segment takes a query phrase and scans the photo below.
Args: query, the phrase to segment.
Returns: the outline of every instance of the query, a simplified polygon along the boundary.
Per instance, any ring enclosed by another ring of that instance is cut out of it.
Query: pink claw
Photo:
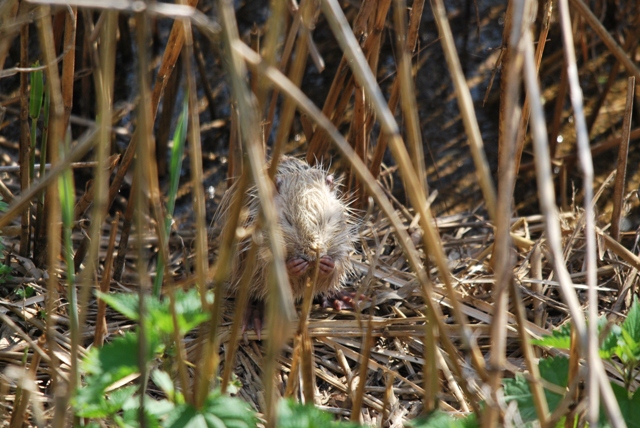
[[[301,275],[305,273],[309,266],[309,262],[301,257],[296,257],[288,260],[286,264],[287,268],[289,274],[293,276],[297,276]]]
[[[329,275],[333,272],[335,267],[335,262],[330,256],[326,255],[320,258],[319,266],[320,274],[325,276]]]

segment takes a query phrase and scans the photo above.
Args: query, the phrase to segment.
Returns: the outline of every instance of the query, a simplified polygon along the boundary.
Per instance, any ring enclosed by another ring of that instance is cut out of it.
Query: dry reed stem
[[[287,11],[286,2],[276,0],[272,0],[269,7],[270,13],[266,26],[266,34],[263,40],[262,56],[269,65],[275,66],[276,62],[277,47],[284,28],[286,28],[285,21]],[[257,79],[257,90],[256,95],[259,108],[261,115],[265,112],[265,105],[269,90],[269,86],[262,76],[258,74]],[[263,140],[268,140],[268,134],[264,134]]]
[[[76,31],[77,21],[77,7],[70,7],[70,12],[65,14],[64,33],[64,38],[63,45],[66,51],[63,60],[61,82],[61,87],[64,109],[64,115],[62,123],[62,127],[65,131],[68,127],[73,101],[74,78],[75,62]]]
[[[428,209],[424,190],[413,168],[408,154],[400,136],[396,122],[387,105],[354,37],[353,33],[348,31],[349,27],[343,12],[335,0],[324,0],[322,4],[324,13],[343,51],[349,59],[349,64],[354,75],[365,89],[381,124],[382,132],[389,134],[392,152],[398,164],[413,206],[420,215],[420,224],[424,232],[423,236],[425,247],[434,258],[443,280],[451,296],[455,295],[448,268],[438,233],[435,229],[433,219]],[[480,377],[485,379],[484,361],[474,338],[465,333],[463,340],[465,348],[469,350],[473,363]],[[457,301],[453,299],[453,309],[455,317],[461,324],[462,328],[466,330],[467,320],[461,311]],[[345,156],[353,162],[353,156]]]
[[[95,156],[96,164],[94,170],[92,219],[89,234],[85,241],[89,241],[89,256],[84,270],[80,274],[78,282],[81,288],[79,300],[80,314],[79,325],[84,326],[87,313],[87,303],[93,287],[97,267],[103,222],[107,213],[108,183],[108,160],[111,144],[112,107],[114,86],[116,42],[117,12],[107,10],[102,12],[105,17],[100,34],[99,66],[95,74],[96,92],[99,122]],[[104,268],[110,272],[111,266]],[[110,279],[110,275],[105,272],[105,276]],[[79,265],[79,259],[75,264]]]
[[[636,66],[632,60],[618,44],[608,31],[604,27],[590,9],[586,5],[583,0],[571,0],[571,3],[575,9],[600,38],[610,51],[616,58],[627,70],[629,74],[635,76],[637,80],[640,80],[640,69]]]
[[[49,86],[51,101],[49,123],[48,150],[51,164],[55,166],[58,162],[59,156],[59,144],[63,140],[64,130],[61,125],[63,114],[62,98],[58,70],[55,65],[55,49],[53,45],[53,33],[51,25],[50,7],[45,5],[37,8],[38,12],[37,24],[40,43],[46,67],[45,72]],[[52,180],[48,185],[46,196],[47,205],[44,214],[47,218],[47,265],[51,273],[57,270],[61,247],[60,239],[61,227],[60,221],[61,217],[59,206],[58,189],[58,182]],[[57,345],[54,339],[55,321],[53,316],[56,312],[55,303],[57,299],[58,279],[57,275],[50,275],[47,284],[47,302],[46,306],[48,317],[46,327],[46,332],[50,357],[53,366],[58,366],[55,352]],[[60,377],[56,375],[54,370],[52,380],[55,400],[64,404],[57,406],[52,426],[57,428],[62,426],[66,411],[65,389],[62,385]],[[71,385],[75,385],[74,380],[73,372],[70,380]]]
[[[229,56],[228,67],[233,93],[238,105],[240,122],[243,130],[242,139],[251,172],[261,204],[265,232],[271,245],[273,264],[268,283],[270,290],[267,306],[267,322],[270,338],[265,358],[264,371],[267,427],[275,427],[276,417],[276,392],[274,388],[275,364],[276,358],[289,336],[289,331],[285,327],[287,322],[294,318],[292,298],[284,262],[283,248],[278,244],[282,242],[282,236],[278,223],[273,198],[274,187],[272,182],[266,178],[264,155],[261,149],[260,129],[254,104],[245,82],[246,70],[241,58],[234,48],[239,39],[233,7],[229,0],[220,0],[218,4],[223,25],[224,44]],[[208,391],[209,377],[214,373],[210,372],[204,374],[200,390],[201,394]]]
[[[522,109],[522,113],[516,139],[516,148],[514,158],[513,166],[515,170],[515,174],[517,177],[520,167],[522,154],[525,145],[530,112],[528,94],[525,94],[525,98]],[[551,22],[551,16],[553,7],[553,3],[551,0],[547,0],[545,6],[545,12],[539,37],[536,46],[535,56],[536,60],[536,74],[539,74],[540,66]]]
[[[519,103],[519,89],[523,64],[523,51],[524,35],[528,30],[528,18],[531,13],[532,2],[523,1],[510,7],[510,30],[507,49],[509,53],[505,64],[506,74],[502,76],[501,90],[506,91],[501,94],[501,101],[505,102],[505,111],[510,113],[501,115],[501,131],[499,166],[499,193],[494,220],[496,224],[493,256],[491,262],[494,268],[496,282],[492,295],[494,302],[494,317],[491,334],[491,353],[489,359],[489,386],[492,396],[487,400],[488,405],[483,415],[482,423],[487,426],[495,426],[506,419],[499,406],[499,393],[506,361],[506,324],[509,289],[513,288],[513,271],[516,263],[511,254],[513,244],[510,238],[510,225],[508,220],[511,216],[516,173],[513,161],[516,149],[518,126],[522,112]],[[540,399],[536,398],[536,410],[541,410]],[[538,414],[540,420],[545,420],[546,414]],[[533,390],[534,394],[539,391]]]
[[[290,59],[298,31],[301,25],[301,9],[298,7],[294,12],[293,16],[290,23],[289,29],[280,59],[279,66],[280,70],[284,72]],[[272,128],[276,111],[276,107],[278,96],[278,91],[275,87],[272,92],[270,102],[263,129],[263,140],[266,141],[271,133]],[[287,13],[283,11],[282,14]]]
[[[529,384],[538,418],[540,425],[544,427],[549,413],[549,409],[543,386],[541,380],[538,364],[538,359],[530,342],[529,334],[526,329],[527,319],[527,315],[526,310],[523,304],[523,299],[519,288],[512,279],[510,286],[510,290],[516,316],[518,321],[517,324],[521,348],[526,362],[530,377]]]
[[[562,255],[561,243],[559,242],[560,232],[557,209],[554,202],[554,193],[551,176],[549,153],[547,148],[546,131],[538,84],[535,76],[530,73],[529,67],[533,70],[534,62],[532,48],[525,41],[525,60],[529,66],[525,66],[525,79],[527,90],[531,96],[532,128],[534,132],[534,145],[536,160],[536,168],[541,208],[546,218],[547,239],[554,258],[554,268],[562,289],[564,298],[568,305],[580,344],[582,348],[582,355],[587,355],[586,349],[587,337],[585,322],[583,318],[579,303],[571,285],[571,279],[565,267],[561,262],[563,260]],[[606,379],[600,377],[604,373],[595,371],[599,382],[605,383]],[[565,34],[569,26],[565,24]],[[525,32],[525,37],[530,38],[529,34]],[[608,411],[616,411],[609,408]]]
[[[599,353],[599,340],[597,331],[598,315],[598,296],[595,288],[597,280],[596,269],[595,215],[592,204],[593,194],[593,164],[589,144],[589,140],[583,108],[583,99],[579,81],[570,22],[568,0],[559,0],[559,6],[561,29],[563,37],[565,58],[567,69],[570,97],[574,115],[579,157],[583,176],[584,212],[586,220],[584,233],[586,241],[586,262],[589,306],[588,315],[589,320],[587,342],[582,344],[582,350],[588,352],[584,355],[592,375],[588,380],[588,408],[587,419],[590,424],[597,424],[599,416],[601,395],[607,413],[615,427],[621,419],[619,407],[606,376]]]
[[[626,173],[628,157],[631,120],[632,120],[633,106],[635,87],[635,76],[629,76],[627,83],[627,88],[625,108],[623,119],[622,135],[618,153],[618,161],[616,178],[614,190],[613,206],[613,210],[611,222],[611,235],[614,240],[619,240],[620,226],[620,222],[623,209],[623,200],[624,194]]]
[[[416,274],[425,294],[425,302],[429,308],[428,315],[430,323],[436,323],[440,332],[445,331],[441,312],[434,302],[433,291],[414,247],[403,225],[393,208],[375,180],[361,160],[358,159],[353,150],[338,131],[332,124],[301,91],[289,84],[286,78],[276,69],[268,67],[261,62],[261,58],[242,43],[236,43],[232,46],[245,60],[260,67],[259,70],[286,94],[296,100],[299,109],[303,111],[316,122],[317,126],[330,137],[343,156],[351,161],[353,169],[365,186],[368,192],[374,199],[388,218],[393,226],[398,237],[398,242],[403,249],[409,263]],[[447,352],[451,357],[454,370],[464,389],[467,396],[471,396],[467,388],[459,362],[455,357],[458,352],[447,335],[439,335]],[[463,330],[464,338],[470,337],[468,333]]]
[[[24,193],[30,186],[30,133],[29,122],[28,77],[27,73],[20,74],[20,147],[19,156],[21,193]],[[25,257],[29,256],[31,228],[31,216],[30,209],[26,209],[22,211],[21,220],[20,256]],[[20,33],[20,67],[26,69],[29,65],[28,47],[29,41],[29,25],[25,23],[21,26]],[[22,5],[23,13],[26,14],[26,9],[29,5],[23,1]]]
[[[277,171],[280,156],[283,154],[285,145],[289,139],[290,130],[295,114],[295,104],[285,97],[281,111],[277,135],[273,146],[272,157],[268,173],[269,178],[273,180]],[[289,72],[289,79],[295,85],[300,87],[306,66],[308,55],[308,44],[310,36],[308,31],[302,31],[297,40],[296,53]],[[314,26],[315,6],[311,0],[301,2],[300,9],[301,28],[307,26]]]
[[[598,229],[598,234],[603,237],[606,248],[610,250],[625,261],[635,269],[640,270],[640,257],[634,254],[625,247],[608,235]]]
[[[401,102],[401,106],[403,114],[403,118],[406,123],[407,133],[407,142],[410,152],[413,157],[413,165],[420,183],[423,183],[424,189],[428,191],[428,187],[423,144],[415,90],[411,67],[411,59],[405,27],[406,27],[406,18],[405,14],[406,4],[405,0],[394,0],[394,27],[396,34],[396,48],[398,75],[398,81],[400,82]]]
[[[187,135],[189,146],[190,167],[192,187],[192,204],[194,208],[196,236],[194,241],[196,257],[195,263],[197,287],[200,292],[202,307],[207,307],[205,300],[208,275],[208,244],[205,207],[205,198],[203,186],[202,145],[200,134],[200,125],[195,74],[192,63],[192,59],[194,55],[191,22],[187,20],[183,20],[184,47],[183,66],[187,82],[188,109],[189,114],[187,128]],[[165,268],[168,268],[168,263],[165,263]]]
[[[612,66],[607,79],[607,82],[600,95],[596,104],[592,109],[591,113],[587,121],[587,126],[589,134],[590,134],[599,116],[600,111],[615,82],[618,75],[621,64],[616,60]],[[638,32],[631,31],[627,34],[623,50],[632,53],[632,49],[636,47],[638,38]]]
[[[227,353],[226,354],[225,364],[221,384],[221,390],[225,393],[236,364],[236,353],[238,348],[239,334],[243,321],[245,312],[249,306],[249,281],[251,281],[253,272],[251,269],[245,269],[242,275],[238,286],[239,292],[235,300],[235,307]],[[255,263],[258,247],[256,241],[252,240],[248,251],[247,260],[248,265]],[[238,185],[238,189],[247,189],[248,175],[249,173],[248,168],[243,171]],[[242,201],[237,201],[237,208],[242,206]]]
[[[362,343],[361,354],[359,357],[359,380],[356,391],[354,393],[351,414],[351,421],[355,423],[362,423],[362,405],[364,401],[365,384],[367,376],[366,376],[369,364],[371,351],[373,347],[372,322],[373,317],[369,317],[367,328],[362,328],[363,339]],[[389,375],[394,375],[390,373],[386,373]]]
[[[104,262],[104,266],[105,266],[102,279],[100,283],[100,291],[103,293],[109,293],[111,278],[112,280],[113,253],[115,246],[115,242],[118,229],[120,215],[119,211],[111,223],[111,231],[109,236],[109,240],[107,248],[107,255]],[[93,345],[96,347],[102,347],[107,330],[106,309],[106,304],[103,300],[99,299],[97,305],[98,306],[95,324],[95,329]]]
[[[184,28],[182,23],[174,22],[163,56],[159,69],[154,87],[153,93],[150,99],[151,105],[150,109],[151,115],[150,120],[152,124],[154,123],[161,95],[178,58],[184,42]],[[125,176],[134,158],[139,141],[139,137],[134,133],[126,150],[122,157],[120,166],[109,188],[108,206],[111,206],[122,185]],[[177,4],[170,8],[177,16],[183,15],[177,13]],[[120,241],[120,248],[126,248],[127,242]],[[197,4],[197,0],[189,0],[193,5]],[[192,13],[193,8],[183,5]],[[143,10],[136,13],[145,13]],[[116,278],[119,271],[116,270]],[[146,11],[150,11],[149,7]]]
[[[140,96],[140,101],[137,106],[137,125],[132,142],[128,146],[127,150],[131,149],[135,153],[138,160],[135,164],[134,171],[135,193],[129,203],[135,206],[135,217],[138,265],[137,270],[139,282],[138,291],[139,302],[138,311],[141,320],[147,316],[146,301],[152,290],[152,284],[148,273],[144,266],[147,257],[144,251],[143,238],[145,232],[150,228],[147,220],[149,213],[149,205],[155,205],[154,194],[158,191],[154,183],[158,178],[150,175],[155,172],[155,164],[146,161],[147,158],[155,159],[152,143],[153,133],[153,118],[155,109],[150,105],[149,59],[147,49],[139,49],[136,74]],[[138,392],[140,403],[139,417],[142,421],[144,417],[144,398],[146,394],[149,369],[145,360],[148,350],[146,323],[138,323],[138,366],[140,379]],[[138,47],[148,46],[149,38],[149,26],[147,13],[138,12],[134,14],[136,32],[135,37]],[[160,238],[163,230],[163,216],[156,216],[156,220],[161,222],[156,229]],[[164,247],[163,242],[160,242],[160,252]]]
[[[476,173],[483,194],[485,205],[491,219],[496,220],[496,193],[487,159],[484,150],[484,146],[473,104],[473,100],[462,69],[451,30],[442,0],[432,0],[432,6],[438,27],[440,37],[447,62],[455,88],[456,96],[467,136],[469,141],[469,145],[476,169]]]

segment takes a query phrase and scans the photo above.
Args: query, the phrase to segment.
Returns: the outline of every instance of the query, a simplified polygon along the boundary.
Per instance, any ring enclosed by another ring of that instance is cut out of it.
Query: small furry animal
[[[331,174],[321,167],[311,166],[305,161],[292,157],[284,156],[279,163],[275,179],[276,190],[275,203],[286,252],[286,265],[293,297],[297,300],[302,299],[307,278],[312,280],[316,259],[319,255],[319,270],[315,294],[324,298],[334,299],[334,307],[341,308],[352,303],[348,297],[341,295],[342,284],[353,270],[350,255],[354,250],[355,228],[348,202],[343,197],[338,188],[339,184]],[[254,303],[261,307],[267,295],[266,270],[270,258],[268,238],[265,233],[257,253],[257,261],[251,266],[247,266],[246,259],[251,238],[247,237],[239,243],[228,288],[231,294],[237,294],[241,275],[245,269],[253,269],[253,274],[249,286],[249,294]],[[225,222],[236,186],[234,185],[226,192],[214,217],[214,229],[220,229]],[[249,214],[243,225],[248,228],[255,223],[259,210],[259,203],[256,187],[248,189],[246,205]]]

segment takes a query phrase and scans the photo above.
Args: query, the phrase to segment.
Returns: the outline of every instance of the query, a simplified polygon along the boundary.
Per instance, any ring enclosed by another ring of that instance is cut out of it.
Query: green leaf
[[[179,334],[183,335],[199,325],[209,320],[211,316],[210,312],[203,311],[200,297],[197,289],[194,288],[187,291],[178,291],[175,296],[176,300],[175,309],[178,316],[178,325],[180,330]]]
[[[97,296],[111,307],[129,319],[135,321],[139,321],[139,298],[137,294],[133,293],[103,293],[98,291]]]
[[[90,418],[105,418],[110,417],[121,410],[124,404],[135,394],[138,389],[138,385],[132,385],[118,389],[107,395],[104,394],[104,389],[95,383],[87,386],[88,387],[78,389],[72,402],[76,416]]]
[[[624,346],[624,341],[622,337],[622,328],[618,325],[612,324],[610,330],[607,336],[604,340],[600,348],[600,354],[601,358],[606,359],[610,359],[619,352],[618,348],[621,346]]]
[[[144,399],[145,413],[149,416],[153,417],[155,419],[159,419],[175,410],[175,405],[171,402],[164,399],[160,400],[156,400],[146,395]],[[122,411],[130,411],[134,410],[137,412],[140,407],[140,396],[136,396],[130,398],[122,407]]]
[[[116,338],[110,343],[101,348],[92,348],[85,358],[82,364],[82,368],[84,372],[90,375],[87,379],[87,384],[92,386],[101,387],[103,390],[113,383],[125,377],[138,372],[138,352],[139,348],[138,337],[136,334],[129,332],[121,336]],[[145,361],[149,362],[153,360],[158,347],[157,343],[150,342],[147,348],[147,353]]]
[[[253,411],[249,409],[247,404],[239,399],[220,394],[219,392],[214,391],[209,396],[203,407],[200,411],[188,404],[177,406],[164,423],[163,426],[173,428],[194,428],[198,427],[209,428],[254,428],[257,424],[257,420]]]
[[[62,220],[65,227],[69,228],[73,228],[74,217],[75,195],[75,189],[72,169],[69,168],[60,174],[58,184],[62,215]]]
[[[613,383],[611,383],[612,389],[617,400],[623,417],[628,427],[636,427],[640,428],[640,394],[636,393],[632,395],[623,387]]]
[[[42,105],[44,89],[43,70],[35,70],[30,73],[30,83],[29,112],[31,120],[36,120],[39,118]],[[40,63],[36,61],[33,66],[35,67],[39,67]]]
[[[413,428],[476,428],[480,426],[476,418],[475,414],[471,414],[464,418],[456,418],[442,411],[436,411],[425,417],[421,417],[409,422],[406,426]]]
[[[570,343],[571,329],[570,324],[566,323],[559,328],[553,331],[551,335],[545,336],[540,339],[534,339],[530,342],[534,345],[552,347],[560,349],[570,349]]]
[[[277,428],[354,428],[362,426],[351,422],[335,421],[330,413],[323,411],[312,405],[303,405],[290,400],[281,400],[279,404],[278,413],[278,417]]]
[[[170,175],[170,183],[167,202],[167,216],[173,216],[174,207],[178,189],[182,166],[182,162],[188,124],[188,118],[189,108],[188,101],[189,95],[187,91],[184,96],[183,109],[178,121],[174,132],[169,171]]]
[[[154,370],[151,374],[151,378],[156,385],[157,385],[172,401],[175,393],[174,385],[168,373],[160,370]]]
[[[197,289],[192,289],[188,291],[180,291],[176,292],[176,312],[179,330],[182,336],[211,317],[210,313],[202,311],[201,303]],[[149,296],[145,299],[147,315],[145,318],[148,322],[149,329],[154,332],[169,335],[173,333],[173,322],[169,308],[168,298],[161,302],[157,297]],[[131,293],[118,293],[106,294],[98,292],[98,297],[105,301],[111,307],[133,321],[139,321],[139,295]]]
[[[508,404],[515,400],[518,404],[518,408],[521,418],[525,423],[533,421],[537,419],[537,415],[529,385],[525,378],[521,374],[517,373],[515,378],[508,379],[504,379],[503,384],[504,388],[505,400]]]
[[[637,296],[634,296],[634,300],[625,320],[622,324],[622,329],[627,332],[629,336],[633,339],[634,343],[640,343],[640,307],[638,304]]]
[[[505,397],[505,402],[517,401],[520,414],[524,422],[527,423],[537,420],[537,415],[532,396],[528,383],[522,375],[516,374],[515,379],[507,379],[503,380]],[[551,383],[561,387],[566,387],[568,379],[569,361],[567,358],[561,356],[542,359],[539,362],[539,369],[541,377]],[[545,389],[544,392],[548,403],[549,411],[553,413],[564,396]]]
[[[16,296],[21,298],[24,299],[31,297],[35,295],[35,289],[29,286],[24,286],[26,287],[21,287],[15,290],[15,292]]]

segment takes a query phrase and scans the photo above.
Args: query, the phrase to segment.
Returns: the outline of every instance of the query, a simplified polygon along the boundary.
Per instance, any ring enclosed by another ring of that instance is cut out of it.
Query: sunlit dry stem
[[[434,259],[451,299],[454,315],[460,324],[462,342],[465,349],[469,352],[475,368],[482,379],[486,379],[484,359],[477,345],[468,328],[467,318],[462,311],[453,286],[450,273],[439,236],[434,224],[433,217],[427,207],[425,192],[412,166],[410,157],[400,136],[398,126],[386,102],[350,28],[342,10],[336,0],[322,0],[323,11],[343,51],[349,60],[349,64],[357,80],[363,87],[381,124],[382,132],[389,134],[391,151],[399,166],[401,174],[414,209],[420,214],[420,225],[424,231],[423,240],[428,252]],[[355,163],[354,155],[349,154],[345,157]]]
[[[281,245],[282,235],[277,219],[273,198],[275,190],[273,183],[266,178],[264,154],[261,149],[261,135],[256,107],[246,84],[245,80],[247,72],[241,57],[233,47],[239,40],[233,6],[230,0],[219,0],[218,4],[223,28],[225,48],[229,56],[227,64],[233,93],[238,105],[239,117],[243,131],[242,140],[251,173],[260,200],[265,232],[271,245],[273,260],[270,278],[268,282],[270,289],[270,297],[267,303],[267,320],[269,339],[265,358],[264,377],[267,427],[275,427],[276,417],[276,393],[273,380],[275,373],[277,355],[290,334],[288,326],[295,317],[292,297],[285,265],[284,250]],[[209,378],[203,381],[208,384]]]
[[[367,191],[374,199],[388,218],[394,228],[401,246],[422,287],[426,303],[429,309],[428,316],[429,322],[437,325],[440,332],[446,331],[439,306],[434,304],[435,298],[432,288],[417,254],[414,246],[394,208],[388,200],[380,186],[375,180],[362,161],[358,159],[353,150],[336,128],[304,94],[297,88],[289,84],[285,76],[274,68],[265,66],[260,57],[243,43],[238,41],[231,46],[246,60],[252,64],[259,66],[259,70],[276,86],[285,94],[295,99],[299,109],[306,113],[311,119],[315,121],[319,129],[326,133],[346,159],[350,160],[353,170],[362,181]],[[474,396],[469,391],[457,357],[457,349],[446,334],[441,334],[440,336],[446,351],[450,355],[454,371],[465,393],[469,397]],[[480,411],[474,404],[476,400],[470,399],[475,411]]]

